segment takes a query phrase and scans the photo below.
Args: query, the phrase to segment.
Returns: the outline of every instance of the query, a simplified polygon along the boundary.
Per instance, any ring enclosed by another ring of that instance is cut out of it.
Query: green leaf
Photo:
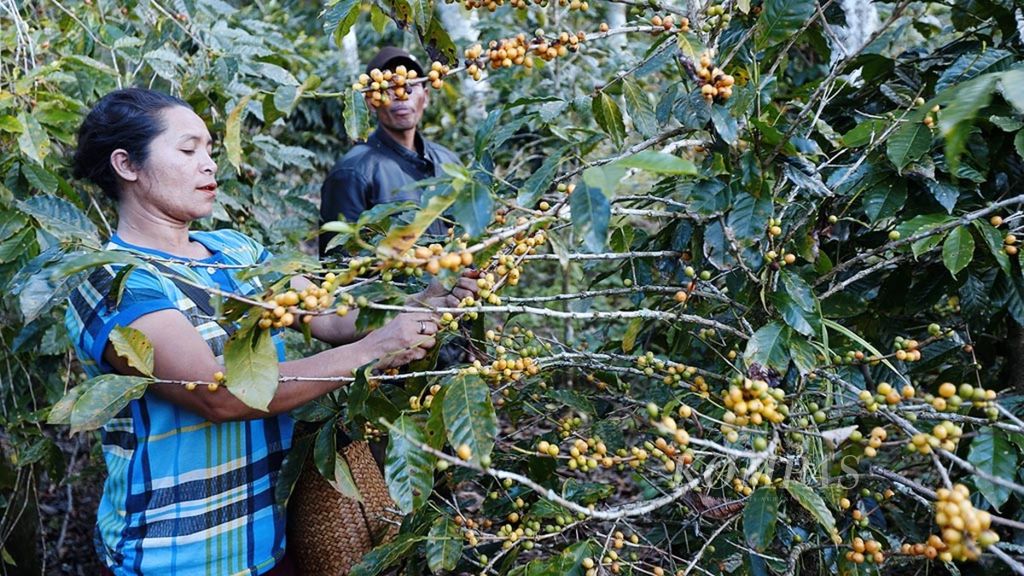
[[[518,193],[517,202],[520,206],[532,209],[543,193],[547,191],[553,180],[559,165],[564,159],[565,147],[556,150],[546,158],[539,168],[530,175],[520,188]]]
[[[772,199],[766,194],[760,197],[756,197],[750,194],[740,192],[734,200],[733,207],[727,218],[727,224],[737,240],[741,245],[762,234],[767,228],[768,221],[772,214],[773,206]]]
[[[785,373],[789,358],[789,350],[788,343],[790,336],[790,328],[778,322],[772,322],[759,329],[749,340],[743,356],[748,366],[755,363],[774,368],[781,373]]]
[[[40,165],[42,165],[51,148],[51,142],[45,130],[35,117],[22,111],[18,116],[18,120],[23,128],[17,139],[20,152]]]
[[[896,229],[901,235],[901,237],[908,238],[915,235],[943,225],[954,220],[954,218],[950,216],[942,214],[928,214],[926,215],[920,215],[898,225]],[[936,234],[916,241],[912,243],[912,250],[915,258],[926,252],[935,246],[939,244],[944,237],[944,234]]]
[[[987,74],[948,90],[942,94],[949,103],[939,116],[938,127],[946,139],[945,157],[951,173],[956,174],[959,166],[959,158],[965,147],[974,119],[978,112],[990,102],[996,80],[999,75]]]
[[[1024,129],[1023,129],[1017,133],[1014,139],[1013,143],[1016,150],[1021,159],[1024,159]]]
[[[431,224],[449,208],[456,198],[456,193],[441,195],[436,195],[430,198],[426,206],[419,210],[410,224],[393,228],[384,239],[378,243],[378,252],[385,256],[393,256],[401,254],[413,246]],[[453,188],[466,184],[465,180],[460,183],[457,179],[453,184]]]
[[[801,277],[797,274],[789,271],[783,271],[778,275],[782,285],[794,302],[798,304],[800,308],[808,312],[817,312],[819,307],[817,299],[810,285]]]
[[[709,102],[705,100],[698,89],[688,94],[683,95],[675,104],[673,108],[673,114],[685,127],[697,130],[704,129],[711,117],[711,112],[712,108]]]
[[[658,125],[654,113],[654,108],[649,99],[647,93],[642,90],[636,81],[627,77],[621,81],[626,111],[637,131],[645,138],[650,138],[658,134]]]
[[[353,89],[346,93],[344,99],[344,103],[343,116],[346,135],[350,141],[356,141],[365,140],[370,131],[370,125],[369,114],[363,93]]]
[[[756,24],[755,39],[756,49],[761,50],[788,39],[803,26],[803,24],[815,14],[815,7],[816,3],[812,0],[766,0],[763,5],[763,10]]]
[[[935,94],[940,93],[950,87],[967,81],[984,73],[993,72],[1004,70],[1014,63],[1016,59],[1013,53],[1005,50],[991,48],[979,53],[971,53],[963,54],[942,72],[935,84]]]
[[[610,136],[615,147],[620,147],[625,137],[625,128],[621,112],[613,98],[604,92],[600,92],[592,98],[592,112],[595,119],[604,132]]]
[[[353,566],[347,576],[376,576],[404,558],[408,558],[412,550],[424,537],[413,534],[401,534],[391,542],[378,546],[363,556],[359,563]]]
[[[818,366],[817,351],[814,347],[806,338],[796,335],[794,335],[790,340],[789,346],[790,354],[795,365],[803,376],[815,370]]]
[[[11,262],[26,255],[30,248],[35,243],[36,235],[35,231],[31,226],[27,226],[0,242],[0,264]]]
[[[1005,274],[1009,276],[1012,272],[1010,260],[1003,248],[1003,234],[989,223],[981,219],[971,222],[979,232],[983,240],[988,247],[990,252]]]
[[[893,133],[886,143],[886,152],[889,159],[900,172],[909,164],[918,159],[928,151],[931,145],[932,139],[931,129],[922,122],[917,120],[909,120]]]
[[[428,444],[423,432],[410,415],[403,415],[391,426],[385,464],[385,475],[391,497],[404,513],[409,513],[423,505],[428,499],[433,489],[433,456],[419,447]]]
[[[230,112],[226,121],[224,144],[229,161],[236,170],[237,173],[240,173],[243,151],[241,141],[241,126],[245,110],[252,96],[247,95],[242,98]]]
[[[798,332],[806,336],[812,336],[816,331],[814,326],[808,321],[807,314],[785,291],[779,291],[771,294],[771,301],[782,316],[785,323]]]
[[[279,370],[277,352],[270,331],[253,326],[236,331],[229,339],[224,348],[225,371],[227,378],[227,389],[236,397],[248,406],[259,410],[266,411],[276,392],[279,378]]]
[[[606,242],[611,211],[610,203],[600,189],[592,187],[584,182],[580,182],[570,196],[569,202],[571,211],[573,226],[578,236],[582,237],[585,245],[591,252],[598,253],[604,250]]]
[[[19,134],[23,132],[24,128],[20,121],[16,117],[8,115],[0,116],[0,131]]]
[[[823,318],[822,323],[828,328],[838,332],[856,343],[872,355],[880,357],[886,356],[869,342],[846,327],[832,320]],[[882,363],[902,379],[907,380],[902,375],[902,373],[896,369],[888,359],[883,358]]]
[[[63,240],[74,239],[80,239],[94,246],[98,245],[99,234],[94,224],[72,203],[62,198],[51,195],[37,195],[23,201],[19,201],[15,204],[19,210],[35,219],[46,230],[55,236]]]
[[[340,455],[336,455],[334,459],[334,470],[332,475],[328,479],[329,484],[337,491],[348,498],[353,499],[359,502],[364,502],[364,498],[361,494],[352,474],[350,467],[346,459]]]
[[[1024,86],[1024,68],[1014,68],[1016,69],[1005,71],[1001,76],[999,86],[1004,99],[1014,107],[1019,114],[1024,114],[1024,91],[1019,87]],[[1019,146],[1017,150],[1022,150]]]
[[[290,449],[286,454],[277,478],[275,489],[275,499],[279,505],[286,506],[296,483],[305,468],[305,463],[314,439],[314,435],[309,434],[305,435],[296,435]]]
[[[736,144],[738,139],[738,126],[736,121],[729,112],[727,108],[721,105],[713,105],[711,111],[711,119],[715,128],[722,140],[731,146]]]
[[[699,37],[693,32],[680,32],[676,35],[677,41],[677,46],[680,52],[695,65],[699,61],[700,57],[707,49]]]
[[[471,461],[479,466],[481,458],[489,457],[493,449],[497,428],[497,420],[491,400],[489,388],[482,379],[474,375],[459,375],[450,379],[446,387],[442,409],[450,445],[455,449],[466,444],[472,452]]]
[[[72,433],[93,430],[102,426],[117,414],[132,401],[142,397],[152,380],[148,378],[115,374],[104,374],[79,385],[85,388],[73,406],[70,421]]]
[[[825,528],[835,541],[839,537],[835,533],[835,521],[830,511],[822,498],[809,487],[799,482],[787,480],[783,482],[783,486],[796,501],[803,507]]]
[[[743,516],[744,533],[748,544],[759,551],[765,550],[771,543],[773,539],[778,515],[779,498],[775,489],[770,487],[760,487],[750,497],[744,509]]]
[[[685,175],[693,176],[697,175],[697,167],[690,161],[667,153],[645,150],[615,162],[623,167],[634,168],[658,174]]]
[[[33,188],[46,193],[56,193],[59,185],[59,181],[57,177],[42,166],[31,162],[24,162],[21,164],[22,172]]]
[[[458,526],[449,518],[442,516],[435,520],[429,531],[426,546],[426,553],[429,569],[436,574],[453,571],[462,555],[462,538]]]
[[[340,46],[342,38],[347,35],[351,28],[358,18],[360,11],[361,0],[337,0],[330,3],[323,14],[323,18],[324,22],[323,27],[325,33],[328,37],[334,36],[336,44]]]
[[[942,254],[943,262],[948,270],[955,276],[956,274],[968,265],[973,258],[975,242],[968,228],[962,226],[953,229],[946,238],[942,250]]]
[[[133,328],[117,326],[109,333],[109,339],[117,354],[127,360],[127,364],[146,376],[152,377],[154,358],[153,346],[143,332]]]
[[[928,180],[926,183],[929,191],[937,202],[945,208],[948,214],[952,214],[960,195],[960,188],[952,185],[946,182],[935,180]]]
[[[422,26],[417,26],[416,30],[420,38],[420,43],[427,53],[430,60],[439,61],[452,65],[456,63],[458,56],[457,50],[454,43],[438,17],[431,17],[428,25],[425,30]]]
[[[877,140],[890,124],[886,121],[881,119],[869,119],[861,122],[855,127],[847,132],[842,137],[842,145],[853,148],[864,146]]]
[[[904,206],[907,198],[907,185],[905,180],[901,178],[890,178],[877,183],[867,190],[863,198],[864,210],[869,219],[873,223],[879,220],[893,216]]]
[[[493,215],[493,201],[489,188],[477,182],[473,181],[466,184],[451,207],[450,211],[456,222],[458,222],[473,239],[480,236],[491,222]]]
[[[972,441],[967,460],[981,471],[998,478],[1013,481],[1017,470],[1017,453],[1010,441],[1003,432],[991,427],[983,427]],[[974,483],[994,509],[998,510],[1007,502],[1011,494],[1011,489],[994,483],[978,476],[974,476]]]
[[[83,393],[89,387],[85,384],[72,386],[62,398],[51,407],[47,419],[47,423],[53,425],[69,425],[74,405]]]
[[[319,429],[315,440],[313,457],[315,466],[323,477],[327,479],[333,478],[334,474],[335,462],[337,458],[336,435],[336,418],[331,418],[322,424]]]

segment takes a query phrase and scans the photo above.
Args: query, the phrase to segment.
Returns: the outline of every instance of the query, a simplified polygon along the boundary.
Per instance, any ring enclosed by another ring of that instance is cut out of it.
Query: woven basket
[[[366,441],[356,441],[343,448],[338,455],[346,460],[364,502],[360,502],[342,495],[327,482],[315,467],[311,457],[307,461],[296,485],[288,506],[288,552],[303,575],[344,576],[372,548],[394,537],[397,532],[397,526],[384,520],[395,506],[389,495],[385,481]]]

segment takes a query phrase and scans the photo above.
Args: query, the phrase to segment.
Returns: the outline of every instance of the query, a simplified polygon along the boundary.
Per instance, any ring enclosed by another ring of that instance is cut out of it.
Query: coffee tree
[[[277,490],[285,501],[306,457],[344,493],[357,492],[343,461],[335,457],[335,430],[387,441],[385,475],[399,514],[399,536],[368,554],[353,572],[539,574],[842,573],[980,569],[1022,574],[1024,291],[1018,240],[1024,197],[1024,13],[1009,1],[866,3],[765,0],[716,3],[533,1],[444,4],[390,0],[329,2],[323,9],[270,3],[238,7],[216,0],[72,5],[4,3],[3,70],[0,100],[4,210],[0,270],[4,277],[3,493],[9,510],[29,508],[36,479],[58,482],[64,469],[59,442],[68,433],[96,429],[157,378],[112,376],[81,382],[61,324],[63,299],[83,272],[94,266],[151,267],[154,261],[100,251],[113,214],[89,187],[68,180],[67,153],[83,113],[98,96],[119,85],[147,84],[184,96],[224,139],[219,147],[221,196],[209,227],[235,226],[272,246],[277,257],[251,271],[270,287],[259,299],[211,293],[223,316],[242,326],[227,345],[224,370],[203,382],[176,382],[198,393],[221,385],[252,406],[266,408],[279,381],[269,331],[301,326],[316,314],[355,314],[368,329],[409,306],[404,297],[432,278],[448,284],[466,267],[480,270],[479,297],[440,310],[447,345],[464,348],[469,361],[452,367],[427,361],[395,374],[364,367],[342,391],[295,412],[309,432],[297,438]],[[319,261],[300,250],[313,233],[317,184],[347,141],[367,135],[371,107],[390,105],[413,82],[431,89],[431,135],[460,152],[465,162],[424,183],[422,204],[377,206],[355,222],[327,223],[339,256]],[[431,61],[422,77],[409,70],[363,74],[337,47],[373,52],[382,42],[414,44]],[[150,344],[131,330],[120,330],[113,343],[143,375],[153,372]],[[317,283],[303,294],[288,290],[286,278],[301,272]],[[453,223],[448,237],[430,238],[423,232],[438,217]],[[19,514],[4,515],[5,559],[14,560],[6,539]]]

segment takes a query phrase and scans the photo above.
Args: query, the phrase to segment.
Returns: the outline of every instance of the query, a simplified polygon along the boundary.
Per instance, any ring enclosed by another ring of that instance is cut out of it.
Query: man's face
[[[421,118],[429,100],[425,84],[421,83],[413,85],[406,85],[407,100],[398,100],[395,96],[393,91],[389,90],[388,95],[391,100],[388,106],[383,105],[375,109],[379,124],[391,131],[400,132],[415,130]]]

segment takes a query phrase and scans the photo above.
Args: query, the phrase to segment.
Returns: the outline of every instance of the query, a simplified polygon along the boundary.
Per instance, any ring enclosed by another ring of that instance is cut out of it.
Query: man
[[[445,163],[459,163],[458,157],[447,148],[423,138],[416,129],[429,102],[426,83],[407,85],[408,100],[399,100],[391,93],[390,104],[374,108],[367,97],[367,106],[377,117],[377,128],[365,142],[358,143],[342,157],[330,172],[321,189],[321,223],[343,218],[354,223],[362,212],[378,204],[405,201],[419,202],[422,189],[411,185],[417,181],[442,175],[441,166]],[[423,69],[409,53],[401,49],[391,46],[382,48],[367,66],[367,73],[374,69],[394,71],[397,66],[405,66],[407,70],[415,70],[420,78],[424,77]],[[443,234],[447,231],[443,222],[435,221],[427,231],[432,234]],[[331,234],[321,234],[320,239],[320,254],[324,256]]]

